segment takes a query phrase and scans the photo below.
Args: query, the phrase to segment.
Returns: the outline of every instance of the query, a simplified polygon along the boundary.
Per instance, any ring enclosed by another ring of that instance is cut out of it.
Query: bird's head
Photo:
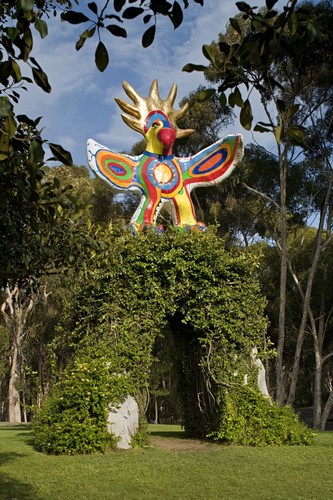
[[[149,97],[143,98],[128,82],[123,82],[123,86],[126,93],[134,103],[132,104],[124,101],[118,98],[115,99],[120,108],[126,113],[121,115],[127,125],[144,135],[147,141],[146,150],[153,153],[166,156],[172,154],[172,147],[176,139],[185,137],[193,133],[194,129],[181,129],[177,127],[177,121],[184,116],[188,109],[188,103],[184,104],[179,110],[174,109],[173,106],[176,96],[177,89],[175,83],[172,87],[166,100],[160,99],[157,80],[154,80],[150,88]]]
[[[172,154],[172,148],[176,138],[176,129],[162,110],[157,110],[149,113],[146,118],[143,128],[147,144],[146,145],[146,151],[160,155],[167,156]]]

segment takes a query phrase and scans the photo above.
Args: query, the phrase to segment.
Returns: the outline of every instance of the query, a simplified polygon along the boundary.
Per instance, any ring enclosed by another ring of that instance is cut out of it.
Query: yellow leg
[[[177,225],[189,225],[191,226],[197,224],[194,207],[191,199],[187,191],[183,187],[181,190],[172,200],[174,204],[176,215],[176,219]]]

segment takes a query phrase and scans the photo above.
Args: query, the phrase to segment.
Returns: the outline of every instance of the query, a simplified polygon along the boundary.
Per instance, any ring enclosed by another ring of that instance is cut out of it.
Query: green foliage
[[[221,404],[221,413],[219,425],[219,429],[209,434],[209,437],[226,444],[232,444],[256,446],[273,445],[307,445],[312,443],[314,435],[308,427],[299,421],[298,417],[290,407],[280,407],[270,400],[266,398],[256,389],[250,386],[243,385],[236,387],[225,388],[220,392]]]
[[[105,238],[105,250],[99,253],[80,277],[73,289],[73,298],[67,305],[55,348],[59,358],[70,357],[83,348],[93,348],[96,342],[102,342],[109,353],[112,364],[118,371],[131,373],[131,378],[138,389],[145,384],[152,359],[151,351],[156,337],[165,319],[165,309],[167,301],[160,283],[158,261],[159,252],[156,247],[163,242],[158,237],[146,236],[139,239],[127,233],[120,236],[106,233],[99,235]]]
[[[313,284],[311,303],[311,310],[314,317],[316,327],[312,331],[312,335],[305,335],[300,366],[300,374],[295,404],[296,408],[313,406],[314,387],[309,378],[315,373],[315,358],[313,348],[313,339],[319,332],[319,340],[322,344],[320,349],[324,358],[322,380],[321,398],[325,398],[329,393],[327,389],[329,382],[329,373],[332,367],[331,357],[326,355],[332,352],[333,347],[331,331],[333,326],[331,312],[331,306],[333,298],[332,273],[331,263],[333,247],[331,242],[321,255]],[[278,315],[279,307],[279,291],[276,286],[279,274],[278,249],[267,245],[262,255],[262,262],[260,266],[260,280],[267,299],[267,314],[269,318],[269,328],[268,333],[272,341],[276,344],[279,321]],[[289,254],[292,261],[294,271],[302,284],[307,282],[313,261],[313,250],[317,233],[317,228],[311,228],[304,226],[290,232],[288,239]],[[287,283],[286,305],[287,309],[286,326],[287,333],[283,360],[284,364],[284,369],[287,373],[291,371],[294,358],[295,347],[297,340],[300,311],[302,307],[303,300],[291,277]],[[323,232],[322,237],[323,245],[326,241],[326,233]]]
[[[264,315],[265,301],[260,293],[257,277],[257,257],[245,250],[227,251],[212,230],[204,234],[182,234],[171,228],[162,237],[150,232],[134,238],[131,234],[104,234],[104,249],[77,282],[67,306],[54,348],[59,359],[67,358],[69,364],[54,394],[41,410],[40,448],[58,453],[87,452],[103,448],[103,441],[97,438],[97,448],[93,448],[91,437],[91,422],[96,412],[90,394],[92,389],[81,373],[82,353],[98,353],[100,348],[103,355],[97,357],[99,365],[107,360],[110,365],[109,373],[127,375],[113,378],[112,383],[116,382],[116,393],[103,389],[98,404],[100,430],[105,430],[105,409],[108,403],[116,403],[127,394],[141,395],[138,400],[142,419],[145,405],[145,397],[154,360],[154,345],[164,326],[168,322],[167,334],[172,336],[174,358],[172,371],[182,410],[185,430],[189,436],[204,438],[208,435],[219,441],[254,445],[273,444],[306,444],[311,438],[288,409],[281,409],[262,397],[256,389],[257,371],[253,364],[252,349],[257,346],[261,359],[266,357],[263,340],[267,322]],[[145,428],[143,422],[133,443],[145,443]],[[89,431],[83,426],[83,438],[79,437],[78,421],[87,423]],[[49,431],[54,436],[55,442],[49,438]],[[243,385],[246,376],[248,386]],[[74,444],[72,436],[78,436]]]
[[[191,92],[180,102],[180,106],[184,105],[186,101],[189,105],[189,109],[185,116],[180,120],[178,124],[180,128],[189,129],[193,129],[194,133],[187,138],[178,140],[175,145],[175,152],[176,156],[190,156],[209,146],[220,138],[222,133],[226,130],[231,121],[232,115],[231,108],[226,106],[221,106],[216,95],[206,101],[205,96],[208,91],[200,85],[195,92]]]
[[[203,45],[203,53],[209,63],[209,67],[188,64],[182,69],[187,72],[204,71],[209,81],[219,83],[218,90],[221,103],[240,108],[240,124],[247,130],[252,130],[253,118],[251,99],[254,89],[259,93],[266,115],[269,103],[276,106],[276,118],[269,117],[268,122],[258,122],[253,129],[259,132],[273,132],[277,144],[286,143],[307,148],[304,105],[299,105],[292,96],[292,92],[297,92],[301,102],[305,95],[304,88],[313,84],[321,86],[326,79],[318,75],[325,74],[331,52],[330,47],[332,35],[328,19],[332,19],[332,11],[329,2],[286,2],[282,12],[278,12],[274,7],[275,2],[266,2],[266,8],[252,7],[244,2],[236,2],[236,6],[241,13],[230,19],[226,34],[220,35],[219,44]],[[208,89],[207,95],[215,89]],[[315,65],[319,71],[314,71]]]
[[[71,10],[67,10],[60,15],[62,20],[74,25],[88,23],[88,27],[80,36],[76,44],[76,49],[80,51],[87,39],[93,37],[96,31],[99,41],[95,53],[95,61],[97,68],[103,72],[108,65],[109,58],[105,44],[101,41],[102,30],[106,29],[112,36],[127,38],[127,31],[120,24],[127,20],[131,20],[143,16],[144,24],[151,24],[144,32],[142,36],[142,46],[145,48],[149,47],[154,41],[158,15],[167,16],[175,29],[180,26],[183,20],[183,9],[178,1],[159,0],[158,2],[150,2],[140,7],[128,5],[134,1],[120,0],[115,0],[112,7],[107,0],[101,7],[95,2],[88,3],[89,13],[90,18],[84,13]],[[203,0],[193,0],[197,3],[203,5]],[[184,4],[185,9],[189,4],[187,0]],[[108,24],[110,19],[112,19],[112,24]],[[114,24],[115,20],[118,24]]]
[[[27,85],[34,83],[47,93],[52,91],[47,75],[33,55],[34,37],[45,38],[48,34],[47,20],[52,16],[58,16],[60,6],[62,20],[74,25],[88,23],[88,28],[84,30],[76,44],[76,49],[80,50],[88,38],[92,38],[96,34],[98,39],[95,54],[95,64],[100,71],[104,71],[110,61],[107,46],[101,39],[102,31],[117,37],[127,37],[127,32],[120,24],[127,20],[143,15],[145,24],[152,24],[144,33],[142,39],[143,46],[148,47],[153,41],[156,29],[157,15],[168,16],[175,29],[181,24],[183,19],[183,9],[177,1],[170,2],[164,1],[147,3],[144,8],[132,7],[127,0],[109,3],[109,0],[100,5],[90,1],[86,7],[85,2],[75,2],[79,7],[80,3],[87,13],[72,11],[72,3],[68,0],[19,0],[14,2],[1,2],[0,9],[0,162],[5,160],[17,162],[17,154],[22,155],[22,147],[28,151],[29,157],[24,166],[28,174],[34,175],[39,174],[44,155],[44,147],[47,143],[53,155],[52,160],[57,160],[66,165],[72,165],[72,157],[62,146],[42,139],[40,132],[31,134],[28,127],[35,126],[40,119],[34,120],[24,115],[15,116],[13,104],[18,104],[21,90],[27,90]],[[19,193],[27,187],[17,183],[16,188]],[[23,68],[31,71],[30,76],[24,76]],[[204,0],[194,0],[202,5]],[[189,2],[185,2],[184,8],[188,8]],[[8,170],[8,163],[3,167]]]
[[[2,194],[0,202],[1,213],[0,222],[0,252],[2,256],[0,277],[1,286],[5,287],[8,283],[21,284],[36,280],[45,273],[72,265],[82,249],[83,244],[88,245],[87,230],[82,223],[82,210],[69,200],[70,196],[70,186],[63,184],[53,175],[46,176],[43,166],[43,156],[36,152],[38,141],[39,133],[36,120],[28,128],[21,124],[17,131],[15,139],[15,148],[19,146],[19,151],[0,161],[0,189]]]
[[[110,401],[115,405],[121,402],[127,394],[131,392],[132,388],[126,375],[120,375],[114,372],[114,368],[107,355],[100,354],[103,350],[100,345],[95,351],[82,355],[72,362],[63,373],[59,382],[54,388],[42,407],[36,414],[33,425],[35,437],[35,445],[38,450],[48,453],[59,454],[66,454],[103,452],[116,446],[116,440],[113,434],[107,432],[107,408]]]
[[[150,396],[146,413],[148,421],[153,421],[156,423],[175,423],[181,421],[181,414],[179,404],[179,398],[177,392],[177,372],[175,374],[174,361],[177,356],[174,336],[169,328],[163,330],[162,334],[156,338],[153,351],[154,359],[150,369],[149,386],[149,394]]]
[[[147,424],[142,432],[138,432],[132,437],[131,442],[131,447],[134,448],[141,448],[149,445],[149,436],[147,430],[148,432],[148,426]]]
[[[95,265],[86,269],[75,289],[73,298],[68,305],[55,347],[55,351],[61,359],[79,355],[81,349],[92,349],[96,342],[102,344],[116,373],[126,372],[135,389],[134,393],[144,392],[147,386],[154,357],[153,349],[156,339],[165,324],[169,323],[168,334],[172,335],[175,355],[174,364],[177,384],[183,410],[185,427],[189,435],[203,437],[215,428],[219,413],[214,397],[225,383],[236,382],[234,372],[238,371],[237,380],[243,381],[245,373],[251,373],[251,351],[254,346],[258,346],[261,356],[265,356],[262,346],[266,322],[263,312],[265,302],[260,293],[256,275],[255,259],[246,251],[227,252],[213,231],[203,234],[182,234],[171,228],[162,237],[150,233],[135,237],[125,233],[120,236],[106,234],[105,252],[96,256]]]
[[[52,16],[57,16],[61,10],[61,19],[74,25],[88,22],[89,26],[81,35],[76,45],[77,50],[82,48],[87,39],[97,34],[98,40],[95,55],[95,64],[101,72],[107,67],[109,60],[107,46],[101,41],[101,31],[105,30],[108,36],[127,37],[126,30],[119,25],[125,19],[132,19],[143,14],[145,22],[156,26],[156,20],[159,15],[168,16],[173,26],[178,27],[182,22],[183,10],[177,1],[171,2],[162,1],[150,3],[143,8],[132,7],[128,1],[105,2],[101,5],[94,2],[75,2],[87,11],[87,15],[72,10],[72,2],[68,0],[19,0],[0,3],[0,161],[1,193],[0,208],[2,214],[0,224],[0,252],[4,259],[1,265],[1,285],[6,286],[8,279],[16,280],[17,262],[24,262],[18,272],[25,273],[25,267],[38,259],[19,245],[16,253],[16,245],[22,238],[20,231],[26,227],[28,233],[33,225],[33,234],[40,223],[39,217],[36,217],[36,207],[46,215],[54,209],[50,204],[50,200],[42,196],[38,186],[43,177],[44,148],[47,144],[53,156],[49,160],[56,160],[66,165],[72,165],[72,157],[63,147],[42,138],[41,130],[37,126],[41,118],[33,119],[23,114],[15,115],[14,105],[19,102],[21,92],[28,90],[28,85],[35,84],[45,92],[51,92],[51,87],[46,73],[33,55],[34,37],[45,38],[48,34],[48,19]],[[152,31],[149,27],[143,36],[147,47],[153,40]],[[202,5],[204,0],[194,0]],[[39,249],[45,242],[39,241]],[[184,8],[188,7],[189,3],[185,1]],[[20,216],[24,220],[19,224]],[[29,72],[26,77],[25,70]]]
[[[229,206],[237,209],[226,212],[229,220],[233,218],[246,243],[256,233],[276,242],[280,256],[280,286],[272,285],[279,292],[278,307],[272,303],[270,308],[278,312],[278,319],[273,326],[278,332],[277,344],[276,379],[271,385],[276,387],[275,398],[280,403],[296,404],[296,386],[303,383],[299,374],[300,363],[307,373],[317,373],[316,384],[306,383],[315,394],[314,408],[319,407],[323,390],[318,390],[322,364],[319,345],[325,335],[323,325],[331,313],[322,299],[320,312],[313,310],[314,298],[313,277],[318,271],[319,256],[326,244],[314,246],[311,252],[311,265],[306,279],[294,271],[293,255],[286,235],[304,222],[319,221],[318,234],[323,231],[323,224],[331,231],[330,203],[332,188],[331,166],[332,160],[332,80],[330,76],[332,64],[332,2],[290,1],[278,12],[274,1],[267,1],[264,8],[252,7],[244,2],[237,2],[236,6],[240,13],[231,19],[226,31],[220,35],[217,43],[202,48],[208,63],[206,70],[195,65],[186,65],[184,71],[204,71],[207,79],[215,86],[222,105],[228,105],[239,112],[239,122],[248,131],[254,124],[257,103],[252,97],[259,94],[264,120],[253,127],[256,132],[271,132],[277,155],[276,169],[260,173],[262,156],[254,157],[253,179],[243,177],[242,167],[238,170],[241,176],[239,185],[252,195],[229,196]],[[309,329],[315,340],[310,357],[317,362],[316,371],[309,371],[306,357],[302,351]],[[298,296],[296,301],[288,298],[288,269],[294,280],[292,287]],[[300,161],[300,147],[304,152],[304,157],[309,161]],[[218,213],[220,205],[216,203],[212,206]],[[267,166],[274,166],[272,161],[265,161]],[[206,97],[215,89],[208,89]],[[315,329],[321,333],[316,339]],[[258,178],[270,180],[262,183]]]

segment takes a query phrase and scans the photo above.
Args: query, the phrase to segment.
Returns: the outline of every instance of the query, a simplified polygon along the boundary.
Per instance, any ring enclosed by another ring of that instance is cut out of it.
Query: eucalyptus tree
[[[16,422],[21,420],[21,394],[19,386],[25,371],[23,360],[23,353],[25,345],[28,340],[32,314],[36,307],[47,300],[50,290],[47,284],[43,284],[43,277],[68,270],[76,265],[80,255],[87,255],[93,239],[88,236],[88,231],[83,232],[84,225],[80,223],[73,213],[68,214],[60,203],[56,208],[59,207],[59,212],[55,212],[51,225],[44,221],[37,221],[38,229],[28,226],[24,228],[29,234],[25,239],[27,244],[28,251],[24,256],[24,274],[20,275],[16,273],[12,280],[8,280],[1,294],[1,315],[9,335],[10,341],[8,388],[8,420]],[[27,261],[30,266],[25,266]]]
[[[322,151],[324,138],[328,137],[327,133],[316,138],[316,145],[306,137],[307,129],[322,121],[322,117],[326,116],[326,123],[330,127],[331,119],[332,86],[329,78],[332,53],[332,7],[329,1],[317,4],[288,1],[281,13],[274,9],[276,1],[266,0],[266,9],[260,11],[244,2],[236,2],[241,14],[231,19],[225,35],[221,35],[217,44],[203,46],[203,52],[211,64],[209,68],[192,64],[185,65],[184,71],[206,71],[207,78],[217,84],[217,91],[222,105],[228,104],[240,110],[239,121],[246,130],[252,130],[254,118],[253,97],[259,95],[262,111],[266,117],[254,126],[254,131],[271,133],[275,141],[279,170],[279,200],[267,199],[277,205],[279,216],[279,224],[274,236],[281,252],[280,279],[279,323],[276,370],[276,398],[279,403],[285,402],[287,391],[283,360],[285,344],[286,298],[288,267],[291,271],[291,276],[295,279],[288,254],[288,240],[289,213],[287,204],[288,190],[288,175],[301,150],[311,147]],[[303,295],[303,306],[288,398],[289,403],[294,404],[304,335],[309,315],[312,286],[321,253],[325,248],[321,241],[324,225],[328,218],[331,184],[329,160],[326,154],[324,166],[325,192],[312,267],[305,287],[299,290]],[[215,90],[210,88],[206,93],[208,98]],[[303,200],[303,204],[310,202],[310,200]]]
[[[313,341],[313,348],[315,364],[313,386],[314,426],[318,428],[325,428],[327,419],[333,405],[333,390],[331,373],[333,365],[332,361],[333,351],[330,341],[332,308],[330,299],[332,236],[332,217],[333,213],[332,196],[333,180],[332,171],[333,149],[331,125],[332,109],[332,88],[331,91],[331,104],[323,111],[321,119],[314,121],[309,131],[309,139],[314,146],[306,152],[303,167],[306,173],[307,181],[305,185],[304,193],[311,202],[313,209],[317,215],[317,227],[309,248],[310,261],[306,280],[299,278],[290,265],[292,276],[303,300],[303,312],[297,340],[293,370],[293,375],[289,397],[289,401],[293,398],[296,388],[296,378],[301,360],[302,348],[304,338],[309,330]],[[308,308],[309,325],[306,320],[306,312]],[[308,235],[304,232],[303,240]]]
[[[30,162],[29,154],[32,138],[30,143],[25,142],[21,151],[1,162],[1,167],[7,167],[0,178],[3,183],[3,191],[7,199],[0,218],[1,234],[0,241],[1,263],[1,316],[9,335],[10,340],[8,386],[8,417],[10,421],[21,421],[21,394],[20,385],[24,372],[23,353],[25,344],[28,340],[31,316],[36,305],[46,300],[49,292],[46,287],[41,285],[43,279],[47,276],[67,271],[77,265],[79,254],[89,256],[89,249],[96,243],[89,230],[89,220],[84,214],[84,210],[74,206],[68,195],[68,187],[62,185],[56,177],[45,176],[38,162],[35,174],[25,166]],[[18,186],[25,186],[25,189],[18,189]]]
[[[36,181],[34,204],[31,199],[27,200],[28,208],[25,213],[25,204],[22,199],[17,200],[23,211],[22,217],[16,219],[16,207],[6,206],[7,218],[3,217],[2,222],[7,221],[8,227],[3,227],[3,234],[7,234],[8,238],[0,240],[3,253],[8,252],[13,267],[3,274],[3,290],[1,294],[1,315],[10,337],[10,348],[8,372],[8,418],[12,421],[21,421],[24,397],[26,404],[39,403],[49,388],[51,372],[46,366],[49,361],[48,350],[54,334],[56,323],[60,320],[66,298],[69,292],[64,289],[74,283],[77,271],[83,266],[100,250],[100,233],[104,226],[106,231],[112,226],[123,226],[127,215],[123,202],[115,200],[115,193],[108,189],[97,179],[91,178],[86,167],[64,166],[44,168]],[[21,156],[21,171],[16,168],[16,175],[27,175],[24,166],[27,159]],[[15,240],[20,237],[20,244],[15,246]]]

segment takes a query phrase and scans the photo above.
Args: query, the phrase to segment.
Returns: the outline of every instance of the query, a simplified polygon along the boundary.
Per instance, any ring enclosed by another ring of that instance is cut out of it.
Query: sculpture
[[[143,135],[146,140],[146,151],[138,157],[114,152],[89,138],[87,145],[87,153],[89,166],[97,175],[118,190],[137,191],[141,196],[141,201],[131,220],[131,229],[136,234],[149,228],[157,229],[155,223],[160,210],[165,206],[169,211],[174,225],[189,231],[205,230],[206,226],[197,220],[190,194],[195,187],[207,186],[219,183],[228,177],[243,156],[243,144],[241,135],[229,135],[225,137],[191,157],[183,158],[174,157],[172,149],[175,140],[190,135],[194,130],[177,128],[177,121],[184,116],[188,109],[187,103],[178,110],[173,108],[178,87],[173,85],[166,100],[162,100],[159,95],[157,80],[153,80],[147,99],[140,96],[129,83],[123,81],[123,87],[127,95],[133,101],[133,105],[116,97],[116,102],[124,113],[122,117],[126,124]]]

